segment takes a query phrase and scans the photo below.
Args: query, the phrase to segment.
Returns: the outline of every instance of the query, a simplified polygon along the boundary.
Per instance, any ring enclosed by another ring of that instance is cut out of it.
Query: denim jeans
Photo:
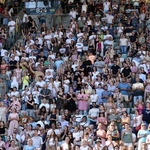
[[[7,25],[8,23],[8,18],[3,18],[3,25]]]
[[[26,109],[28,116],[33,117],[34,117],[34,109]]]
[[[127,46],[120,46],[121,50],[122,55],[123,54],[127,54]]]
[[[15,40],[15,30],[13,30],[9,31],[9,33],[10,43],[13,44]]]
[[[80,115],[87,115],[87,111],[85,110],[82,111],[81,109],[79,112]]]
[[[143,100],[143,96],[139,95],[140,96],[134,96],[133,98],[134,104],[137,103],[138,100]]]
[[[95,121],[90,120],[90,125],[93,125],[95,130],[96,128],[97,130],[97,126]]]

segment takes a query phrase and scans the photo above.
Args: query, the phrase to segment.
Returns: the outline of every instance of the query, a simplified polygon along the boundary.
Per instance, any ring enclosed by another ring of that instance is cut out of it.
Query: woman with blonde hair
[[[29,150],[30,149],[31,150],[35,150],[35,147],[33,146],[33,142],[31,138],[29,138],[27,142],[27,145],[24,146],[23,150]]]
[[[90,150],[90,146],[89,148],[87,141],[83,139],[81,142],[80,150]]]
[[[0,111],[1,109],[0,114],[0,119],[2,122],[3,120],[5,124],[6,122],[6,117],[7,109],[5,105],[4,106],[4,102],[0,102]]]
[[[52,131],[47,140],[46,146],[46,150],[55,150],[58,145],[58,139],[54,131],[52,129]]]
[[[115,124],[114,120],[113,123],[112,121],[108,127],[107,134],[106,135],[107,139],[110,134],[112,141],[119,141],[120,136],[119,133],[119,132],[116,125]]]
[[[146,127],[146,123],[143,122],[141,125],[141,129],[139,130],[137,135],[138,141],[138,150],[141,150],[142,146],[142,144],[146,142],[146,138],[149,134],[149,132]]]

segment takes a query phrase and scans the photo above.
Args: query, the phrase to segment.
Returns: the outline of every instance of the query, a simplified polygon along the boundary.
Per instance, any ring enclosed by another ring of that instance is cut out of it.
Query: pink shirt
[[[81,110],[87,110],[88,108],[88,94],[78,94],[77,97],[79,99],[78,104],[78,109]]]
[[[136,66],[132,66],[134,67],[131,67],[131,71],[134,73],[138,72],[137,71],[137,67]]]

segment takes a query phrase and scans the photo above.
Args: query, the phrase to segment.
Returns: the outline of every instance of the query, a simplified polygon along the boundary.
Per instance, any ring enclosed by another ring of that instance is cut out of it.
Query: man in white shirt
[[[47,112],[49,111],[50,107],[49,103],[47,102],[46,98],[43,98],[42,102],[39,107],[40,110],[43,106],[46,108]]]
[[[41,127],[42,128],[44,129],[45,127],[45,125],[49,125],[49,123],[45,120],[44,116],[41,116],[41,119],[37,122],[37,126],[39,124]]]
[[[110,2],[107,0],[103,3],[103,10],[106,14],[109,10],[110,8]]]
[[[68,120],[67,122],[65,119],[65,115],[63,114],[61,118],[61,122],[60,120],[62,130],[64,130],[65,126],[69,126]]]
[[[28,16],[26,12],[27,11],[23,11],[23,15],[22,26],[22,30],[24,33],[25,35],[27,32],[27,28]]]
[[[79,42],[76,43],[76,47],[79,54],[82,53],[83,47],[82,37],[81,39],[80,37]]]
[[[42,76],[38,76],[38,82],[37,80],[36,85],[39,89],[40,92],[41,90],[44,86],[46,83],[47,82],[43,81],[43,77]]]
[[[7,50],[3,49],[2,43],[0,43],[0,51],[1,57],[4,57],[6,52],[9,52]]]
[[[43,142],[42,137],[38,136],[38,130],[36,128],[34,131],[34,136],[32,137],[33,145],[36,149],[41,149],[42,147]]]
[[[89,110],[89,112],[90,124],[92,124],[96,130],[96,126],[97,118],[99,115],[99,110],[100,109],[96,108],[96,102],[93,102],[92,104],[93,108]]]
[[[75,141],[74,140],[75,144],[78,144],[76,145],[80,144],[81,139],[82,135],[82,134],[78,129],[78,127],[75,127],[75,129],[73,133],[73,137]]]
[[[107,29],[106,34],[104,37],[104,45],[112,46],[113,42],[113,38],[111,34],[110,35],[108,30]]]
[[[104,56],[106,52],[109,47],[111,48],[113,45],[113,38],[111,34],[110,35],[108,29],[106,32],[106,35],[104,35],[104,47],[103,54]]]
[[[114,17],[111,13],[110,11],[107,15],[106,13],[106,21],[108,25],[113,24],[114,18]]]
[[[11,41],[10,41],[12,45],[14,42],[15,34],[15,30],[16,22],[11,19],[13,18],[10,18],[10,21],[8,23],[9,33],[9,37]]]
[[[69,14],[70,15],[70,19],[73,19],[71,18],[76,19],[77,14],[79,14],[73,9],[75,8],[72,8]]]

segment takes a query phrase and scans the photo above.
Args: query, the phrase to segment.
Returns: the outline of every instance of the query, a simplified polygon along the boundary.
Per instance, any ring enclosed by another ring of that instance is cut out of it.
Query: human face
[[[28,143],[27,141],[28,145],[32,145],[33,141],[32,143],[32,139],[28,139]]]
[[[70,140],[69,137],[66,137],[65,140],[66,143],[69,143]]]

